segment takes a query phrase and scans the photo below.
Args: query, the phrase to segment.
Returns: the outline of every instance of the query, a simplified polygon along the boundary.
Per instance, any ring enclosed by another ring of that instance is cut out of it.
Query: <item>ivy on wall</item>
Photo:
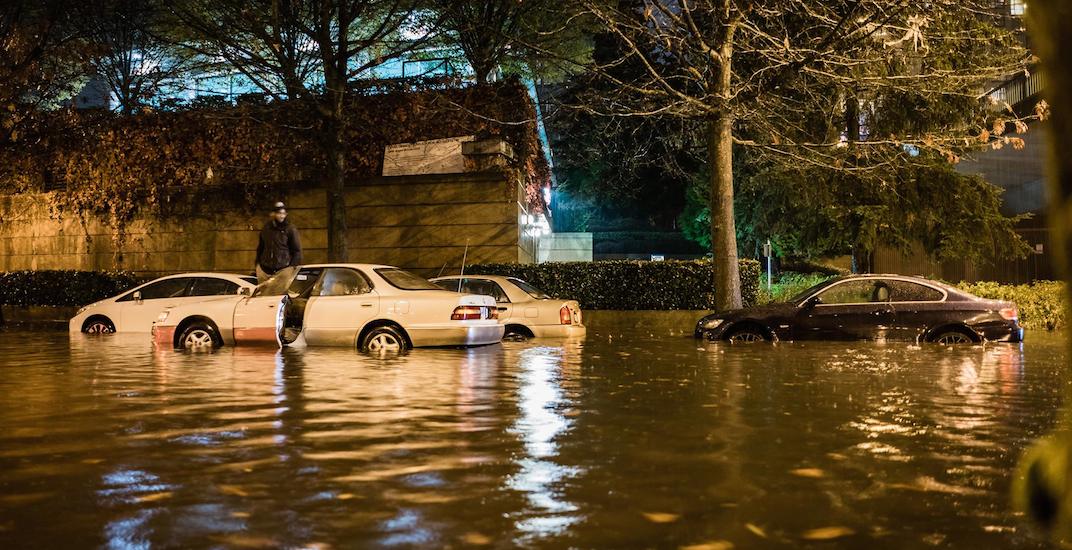
[[[34,115],[31,125],[13,140],[0,145],[0,192],[11,193],[54,190],[53,205],[59,214],[100,215],[114,226],[120,240],[124,224],[140,213],[161,217],[197,213],[207,201],[223,202],[252,211],[293,188],[318,185],[327,160],[318,140],[322,130],[314,105],[298,100],[275,102],[245,100],[233,105],[221,102],[190,108],[125,116],[110,112],[65,110]],[[348,176],[352,182],[380,175],[385,145],[466,135],[502,136],[517,153],[513,168],[523,175],[531,208],[542,209],[541,190],[551,178],[537,134],[535,110],[523,85],[516,79],[492,84],[463,86],[461,82],[438,79],[430,82],[372,82],[354,90],[347,109]]]

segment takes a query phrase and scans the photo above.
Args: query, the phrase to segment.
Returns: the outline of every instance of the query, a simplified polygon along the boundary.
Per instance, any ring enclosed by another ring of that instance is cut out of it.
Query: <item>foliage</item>
[[[1006,285],[993,282],[959,283],[955,286],[967,292],[983,298],[1014,302],[1018,307],[1021,323],[1025,328],[1053,330],[1066,328],[1066,317],[1067,303],[1065,297],[1065,283],[1058,281],[1037,281],[1030,284],[1018,285]]]
[[[805,273],[783,272],[776,276],[769,291],[767,287],[765,274],[761,276],[756,302],[759,305],[786,301],[807,289],[831,278],[832,275],[824,273]]]
[[[143,282],[131,272],[101,272],[62,270],[43,270],[41,271],[22,271],[0,272],[0,304],[20,306],[83,306],[120,293]]]
[[[447,32],[447,51],[452,46],[459,48],[470,66],[477,83],[486,83],[498,72],[505,74],[531,76],[543,79],[558,77],[586,58],[587,47],[584,28],[568,19],[568,10],[562,10],[559,2],[548,0],[469,0],[439,2],[436,6],[444,15],[443,22]]]
[[[713,277],[714,264],[710,260],[692,261],[659,261],[609,260],[589,262],[551,262],[535,264],[483,264],[466,267],[467,273],[512,276],[525,280],[552,296],[580,301],[581,307],[591,309],[644,310],[685,309],[691,310],[713,309],[716,303],[710,284]],[[748,305],[755,302],[760,270],[758,261],[741,259],[739,268],[743,298]]]
[[[86,70],[80,59],[74,28],[79,6],[83,3],[72,0],[6,0],[0,3],[0,145],[19,140],[23,123],[29,114],[40,109],[54,108],[77,93],[86,82]]]
[[[886,169],[848,174],[816,166],[788,166],[759,159],[736,173],[737,189],[735,204],[738,217],[738,238],[741,251],[757,250],[768,237],[778,254],[813,258],[850,254],[854,249],[875,250],[880,244],[906,250],[918,242],[934,259],[966,259],[977,261],[1023,257],[1030,249],[1014,228],[1021,218],[1000,213],[1002,190],[977,176],[959,173],[947,161],[928,152],[896,161]],[[706,237],[707,217],[705,186],[697,185],[690,190],[689,206],[679,220],[686,235],[699,241]]]
[[[315,141],[322,123],[314,113],[315,106],[300,100],[158,112],[148,112],[126,117],[106,112],[65,111],[37,116],[25,139],[0,150],[0,189],[9,192],[63,189],[54,194],[55,206],[63,213],[78,215],[104,215],[120,228],[139,211],[160,215],[196,213],[206,201],[232,200],[251,209],[258,208],[293,185],[316,183],[328,160]],[[348,182],[380,175],[385,145],[469,134],[503,136],[517,153],[516,168],[523,172],[532,206],[539,207],[539,191],[550,179],[534,125],[534,108],[523,85],[515,80],[491,85],[436,89],[442,83],[430,83],[427,90],[410,92],[412,84],[394,86],[380,82],[374,91],[356,90],[347,104],[345,134]]]

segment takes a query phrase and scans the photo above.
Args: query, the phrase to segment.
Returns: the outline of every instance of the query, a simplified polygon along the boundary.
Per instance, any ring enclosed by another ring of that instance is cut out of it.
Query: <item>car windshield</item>
[[[514,278],[509,278],[508,280],[517,287],[535,299],[539,300],[546,299],[550,299],[551,297],[545,293],[528,283],[522,280]]]
[[[789,300],[790,303],[798,303],[805,299],[814,293],[827,286],[837,281],[837,279],[830,279],[814,285],[799,293]]]
[[[266,281],[258,286],[253,293],[253,297],[262,296],[277,296],[285,294],[290,286],[298,271],[298,267],[289,267],[281,270],[274,274]]]
[[[439,287],[426,279],[412,273],[396,268],[381,268],[374,271],[387,281],[391,285],[403,290],[443,290]]]

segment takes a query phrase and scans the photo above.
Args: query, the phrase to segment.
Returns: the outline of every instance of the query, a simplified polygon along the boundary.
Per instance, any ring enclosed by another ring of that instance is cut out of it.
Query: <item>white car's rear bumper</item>
[[[470,346],[485,345],[500,342],[503,336],[505,327],[497,324],[465,325],[454,324],[450,325],[429,325],[405,327],[414,347],[435,346]]]
[[[531,325],[529,327],[535,338],[564,338],[583,337],[587,334],[585,325]]]

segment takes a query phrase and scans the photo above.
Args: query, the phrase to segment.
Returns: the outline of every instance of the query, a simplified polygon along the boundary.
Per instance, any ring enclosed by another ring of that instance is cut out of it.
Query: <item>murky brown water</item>
[[[209,355],[154,350],[141,338],[68,336],[64,333],[0,332],[0,547],[457,547],[671,547],[707,544],[706,548],[830,547],[867,548],[1034,548],[1043,544],[1007,507],[1012,466],[1024,445],[1053,425],[1064,388],[1066,355],[1058,336],[1032,332],[1024,347],[1000,345],[962,349],[865,344],[699,345],[688,336],[697,314],[591,313],[586,341],[518,343],[470,350],[417,350],[402,358],[376,359],[345,350],[224,349]]]

